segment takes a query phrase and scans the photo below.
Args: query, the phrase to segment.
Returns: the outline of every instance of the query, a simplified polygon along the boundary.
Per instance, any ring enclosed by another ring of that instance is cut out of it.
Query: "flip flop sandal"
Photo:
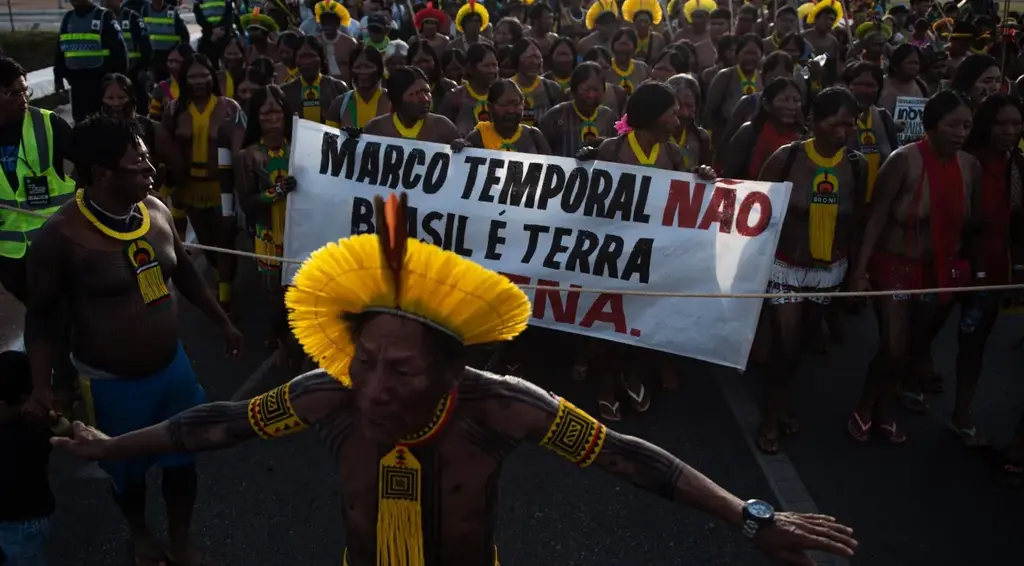
[[[571,370],[571,376],[574,381],[584,381],[587,379],[587,375],[588,369],[586,365],[574,365]]]
[[[893,421],[888,423],[880,425],[876,428],[877,433],[883,437],[884,439],[893,444],[902,444],[906,442],[907,438],[906,434],[897,429],[896,423]]]
[[[951,422],[948,422],[948,429],[957,435],[966,447],[971,448],[982,448],[990,446],[988,440],[978,435],[976,426],[960,428]]]
[[[928,412],[929,406],[925,400],[925,397],[923,393],[916,393],[905,391],[899,391],[899,398],[902,405],[909,411],[920,414],[924,414]]]
[[[780,438],[778,433],[774,434],[769,434],[761,430],[758,434],[756,441],[756,444],[759,450],[766,454],[778,454],[780,447]]]
[[[859,442],[866,442],[869,440],[872,427],[872,420],[864,423],[855,411],[848,420],[847,425],[847,431],[853,439]]]
[[[645,388],[641,383],[639,393],[635,393],[629,389],[628,384],[625,388],[626,392],[630,398],[631,404],[636,411],[640,413],[646,412],[650,408],[651,398],[646,393]],[[625,384],[625,380],[623,380],[624,386]]]
[[[610,403],[606,401],[599,401],[599,413],[602,419],[608,421],[621,421],[621,416],[620,403],[617,401],[613,403]]]
[[[1005,460],[1001,468],[1002,483],[1008,487],[1017,488],[1024,485],[1024,464],[1009,460]]]

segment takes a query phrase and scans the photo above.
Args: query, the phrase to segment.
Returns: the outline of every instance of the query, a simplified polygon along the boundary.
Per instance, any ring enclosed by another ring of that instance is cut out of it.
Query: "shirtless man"
[[[530,28],[525,36],[533,40],[541,51],[545,61],[545,66],[549,66],[550,60],[550,55],[553,44],[558,38],[558,34],[553,33],[552,29],[554,24],[554,13],[550,4],[542,2],[536,2],[530,7],[528,15],[530,23]]]
[[[686,37],[694,44],[696,51],[697,69],[698,73],[713,66],[716,58],[716,39],[712,39],[708,26],[710,13],[714,10],[715,3],[708,0],[696,3],[696,7],[689,15],[690,26]]]
[[[427,77],[420,68],[407,66],[396,69],[390,74],[386,82],[386,87],[392,101],[392,112],[369,121],[363,129],[363,133],[382,136],[408,139],[445,144],[449,144],[460,137],[455,125],[446,117],[429,112],[431,105],[431,92]]]
[[[320,17],[320,25],[321,31],[319,38],[323,46],[330,76],[343,81],[347,84],[351,84],[349,69],[350,55],[357,45],[356,41],[348,35],[340,33],[341,19],[334,11],[325,10]]]
[[[61,325],[71,320],[71,351],[87,401],[89,416],[98,426],[117,435],[139,430],[206,401],[177,333],[178,305],[167,281],[217,325],[228,344],[229,354],[238,355],[242,337],[226,316],[176,236],[170,211],[150,193],[155,172],[135,125],[121,117],[94,117],[76,125],[72,135],[73,158],[81,186],[76,201],[65,204],[45,225],[31,247],[27,279],[32,290],[27,307],[26,342],[32,365],[33,391],[23,410],[27,416],[45,420],[52,412],[50,377],[56,338],[66,334]],[[196,490],[195,458],[180,451],[157,458],[104,462],[103,467],[112,477],[115,499],[128,523],[137,564],[149,566],[166,562],[145,522],[146,468],[156,462],[163,468],[163,491],[167,507],[171,557],[180,565],[201,563],[188,537]]]
[[[488,111],[491,121],[481,121],[472,132],[467,135],[465,140],[457,140],[453,145],[453,149],[457,151],[466,146],[492,150],[539,154],[551,154],[550,148],[539,128],[522,124],[525,97],[517,84],[510,80],[500,79],[488,89]]]
[[[455,21],[456,29],[463,34],[451,41],[448,49],[466,51],[473,45],[480,44],[494,45],[492,41],[481,35],[482,30],[485,26],[484,20],[488,18],[486,9],[481,5],[475,3],[463,5],[459,12]]]
[[[414,16],[414,24],[419,34],[412,36],[409,41],[410,45],[417,41],[422,41],[430,44],[437,53],[443,53],[451,40],[445,35],[441,34],[440,30],[448,28],[448,17],[443,11],[433,7],[432,3],[428,2],[425,8],[420,9]]]
[[[315,370],[251,401],[214,403],[191,409],[159,425],[115,438],[75,422],[76,440],[53,442],[89,459],[108,459],[184,450],[197,451],[225,448],[253,438],[275,438],[313,426],[328,445],[339,467],[347,545],[344,562],[352,566],[387,563],[393,566],[489,566],[497,563],[495,507],[503,462],[523,442],[541,445],[581,467],[594,466],[669,500],[705,511],[742,530],[765,555],[794,565],[811,562],[803,551],[817,549],[851,557],[857,544],[851,530],[827,516],[773,511],[767,503],[758,500],[742,501],[672,455],[640,439],[616,433],[565,400],[520,379],[490,374],[465,367],[466,345],[510,340],[524,330],[531,309],[525,294],[499,275],[405,235],[406,209],[392,193],[387,206],[378,201],[378,235],[355,236],[315,252],[296,277],[288,296],[293,326],[310,325],[297,333],[301,343],[332,371]],[[330,293],[343,308],[317,309],[315,294]],[[419,279],[404,270],[414,265],[438,276],[437,280]],[[334,281],[349,281],[353,287],[338,283],[324,288],[317,272]],[[390,281],[405,282],[399,300]],[[352,277],[375,270],[377,277]],[[325,337],[330,331],[341,339],[332,342]]]
[[[618,15],[614,12],[610,10],[604,10],[596,19],[596,29],[578,42],[577,49],[577,53],[585,53],[590,49],[597,46],[601,46],[611,50],[611,43],[612,37],[620,27]]]
[[[805,30],[801,34],[811,47],[814,55],[827,54],[832,57],[838,57],[840,44],[832,32],[837,16],[836,10],[830,6],[821,6],[812,12],[814,19],[811,27]]]

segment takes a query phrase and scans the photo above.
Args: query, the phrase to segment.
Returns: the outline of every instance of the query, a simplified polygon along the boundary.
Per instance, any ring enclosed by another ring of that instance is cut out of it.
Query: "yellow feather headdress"
[[[463,32],[462,21],[468,14],[475,13],[481,18],[481,30],[484,30],[489,25],[489,14],[486,8],[475,0],[469,0],[469,2],[461,7],[458,11],[455,18],[456,31]]]
[[[619,13],[618,5],[616,0],[597,0],[586,12],[585,22],[587,29],[592,30],[596,28],[598,18],[605,13],[611,13],[618,17]]]
[[[624,20],[633,23],[637,15],[643,12],[650,14],[652,21],[652,25],[659,25],[663,18],[663,11],[660,3],[656,0],[626,0],[622,5],[622,16]]]
[[[343,315],[367,312],[384,312],[402,315],[443,331],[467,345],[511,340],[525,329],[531,313],[530,302],[524,292],[505,277],[451,252],[406,236],[406,194],[400,199],[391,192],[386,203],[379,197],[375,198],[378,222],[378,234],[357,235],[328,244],[312,253],[299,269],[285,297],[291,329],[302,347],[326,372],[345,385],[350,387],[349,369],[355,345]]]
[[[801,19],[805,20],[815,8],[815,2],[807,2],[800,5],[797,9],[798,17]]]
[[[832,9],[836,14],[836,18],[833,25],[833,29],[840,24],[844,17],[844,13],[842,3],[838,0],[821,0],[814,5],[814,6],[807,18],[807,22],[813,24],[816,17],[820,12],[826,9]]]
[[[683,6],[683,12],[684,16],[688,22],[692,22],[692,15],[698,11],[704,11],[709,13],[713,11],[717,8],[717,3],[713,0],[688,0]]]
[[[319,23],[323,13],[327,12],[334,13],[341,21],[340,25],[344,28],[349,26],[351,21],[351,16],[349,11],[339,2],[332,0],[325,0],[315,4],[314,9],[315,21]]]

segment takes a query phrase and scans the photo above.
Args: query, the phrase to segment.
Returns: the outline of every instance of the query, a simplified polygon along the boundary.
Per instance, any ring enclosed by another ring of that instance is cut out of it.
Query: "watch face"
[[[752,500],[747,503],[747,509],[752,517],[760,519],[769,519],[774,514],[774,510],[771,505],[763,501],[757,500]]]

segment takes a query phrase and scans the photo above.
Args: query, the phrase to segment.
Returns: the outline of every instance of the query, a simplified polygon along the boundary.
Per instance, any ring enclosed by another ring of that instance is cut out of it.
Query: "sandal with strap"
[[[772,455],[778,453],[780,449],[780,436],[778,432],[771,434],[766,431],[762,425],[759,430],[758,435],[756,440],[756,444],[759,450],[766,454]]]
[[[907,435],[900,430],[898,430],[895,421],[891,421],[888,423],[877,426],[877,431],[884,439],[893,444],[903,444],[907,439]]]
[[[599,403],[599,413],[602,419],[608,421],[621,421],[621,410],[620,403],[617,401],[613,403],[601,400]]]
[[[859,442],[866,442],[869,440],[872,427],[872,421],[868,421],[864,423],[855,411],[848,420],[847,425],[847,431],[853,439]]]
[[[649,395],[648,396],[644,386],[641,384],[638,394],[629,389],[628,384],[625,388],[626,392],[630,398],[631,404],[638,413],[642,413],[648,410],[651,403],[651,399]],[[625,385],[625,380],[622,381]]]
[[[928,412],[929,406],[925,399],[924,393],[918,392],[916,393],[902,390],[899,393],[899,399],[902,405],[909,411],[919,414],[924,414]]]
[[[971,448],[984,448],[990,445],[987,439],[978,435],[977,426],[963,427],[957,427],[953,422],[948,422],[948,429],[957,435],[966,447]]]

